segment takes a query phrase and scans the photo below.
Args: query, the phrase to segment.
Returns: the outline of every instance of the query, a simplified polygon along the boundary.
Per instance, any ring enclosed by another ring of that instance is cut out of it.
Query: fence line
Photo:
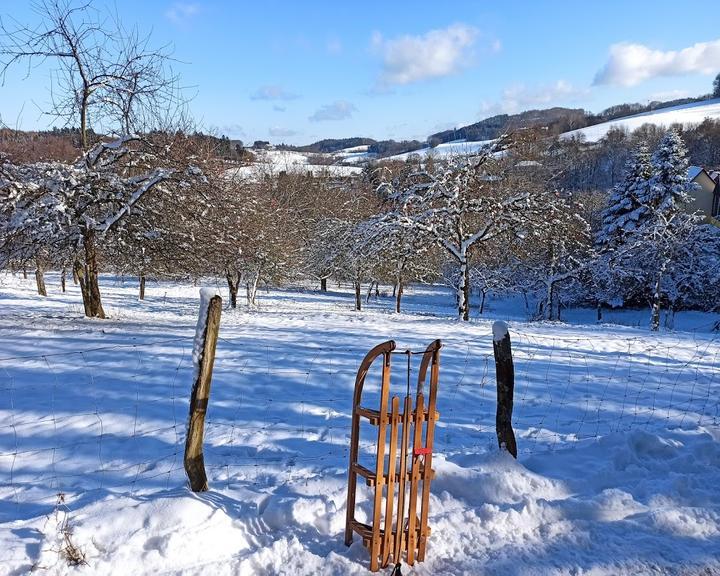
[[[52,507],[58,491],[78,497],[92,489],[130,495],[185,485],[182,458],[192,370],[191,338],[172,338],[68,351],[0,358],[0,496],[0,520],[29,516]],[[530,329],[511,327],[516,375],[514,423],[520,458],[547,450],[574,449],[612,434],[680,427],[718,426],[719,420],[720,337],[621,336],[613,343],[571,330],[560,336],[541,336]],[[213,388],[206,424],[205,456],[211,486],[286,482],[318,474],[343,475],[347,464],[352,390],[355,371],[366,350],[354,346],[322,347],[304,343],[254,343],[238,338],[219,338]],[[476,339],[449,339],[442,352],[435,450],[446,457],[494,449],[495,383],[490,333]],[[397,370],[393,382],[397,395],[405,394],[404,370]],[[370,453],[374,438],[361,438],[361,449]],[[373,395],[372,374],[368,377],[368,394]]]

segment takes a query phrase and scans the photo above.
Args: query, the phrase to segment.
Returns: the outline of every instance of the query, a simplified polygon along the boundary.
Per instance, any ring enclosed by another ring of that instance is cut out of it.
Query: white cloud
[[[590,92],[588,88],[578,88],[564,80],[559,80],[551,85],[529,88],[522,84],[509,87],[504,90],[499,101],[493,103],[483,102],[480,112],[483,117],[504,113],[511,114],[535,108],[577,102],[587,97]]]
[[[356,108],[351,102],[340,100],[330,104],[321,106],[314,114],[309,117],[309,120],[313,122],[328,121],[337,121],[346,119],[351,117]]]
[[[294,130],[277,127],[269,128],[268,132],[271,137],[280,138],[286,138],[294,136],[298,134],[298,132]]]
[[[288,91],[279,85],[265,85],[258,88],[250,97],[253,100],[265,100],[272,101],[285,100],[283,101],[298,99],[298,95]]]
[[[288,109],[284,106],[283,106],[275,104],[274,106],[273,104],[273,111],[278,112],[284,112]]]
[[[720,39],[712,41],[697,43],[689,47],[676,51],[654,50],[642,44],[626,43],[613,44],[610,48],[610,54],[607,62],[603,68],[596,74],[594,83],[598,85],[605,84],[627,86],[632,86],[652,78],[662,76],[673,76],[696,73],[705,74],[712,74],[720,70]]]
[[[200,5],[196,3],[176,2],[165,12],[165,17],[171,22],[176,25],[185,25],[189,20],[200,12]]]
[[[403,85],[427,79],[448,76],[456,73],[469,62],[471,55],[470,50],[479,34],[476,28],[463,24],[455,24],[443,29],[432,30],[423,35],[414,36],[406,35],[392,39],[386,39],[377,31],[372,36],[371,47],[382,56],[383,68],[377,83],[382,86],[395,85]]]

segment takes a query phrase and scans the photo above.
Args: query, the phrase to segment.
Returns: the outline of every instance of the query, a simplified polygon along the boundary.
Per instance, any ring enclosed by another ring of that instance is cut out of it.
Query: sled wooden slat
[[[378,486],[384,476],[384,466],[386,431],[388,420],[387,409],[390,381],[390,353],[385,353],[383,360],[383,364],[380,409],[380,418],[378,426],[375,481],[376,485],[374,497],[373,512],[373,534],[371,542],[371,560],[370,571],[377,571],[381,549],[380,531],[382,498],[383,494],[382,486]]]
[[[417,538],[415,529],[418,523],[417,514],[417,507],[418,485],[421,474],[418,466],[420,457],[416,455],[416,449],[421,446],[422,438],[422,428],[421,424],[418,420],[418,415],[422,413],[424,402],[423,393],[418,393],[416,397],[416,417],[414,430],[413,450],[411,472],[411,482],[410,495],[408,507],[408,527],[407,560],[410,565],[414,564]]]
[[[420,538],[418,544],[418,552],[417,559],[422,562],[425,558],[427,543],[427,524],[429,509],[429,498],[431,479],[429,472],[432,466],[432,453],[434,437],[434,418],[437,395],[437,385],[439,377],[439,353],[432,354],[431,362],[430,393],[428,408],[428,414],[431,416],[427,420],[425,445],[424,466],[422,477],[422,491],[420,525]],[[427,352],[423,360],[425,360],[428,356]],[[439,352],[439,340],[437,351]]]
[[[394,558],[399,560],[402,556],[402,552],[404,549],[404,529],[405,523],[404,518],[406,485],[407,479],[407,455],[409,435],[411,404],[411,399],[408,394],[405,398],[404,406],[400,462],[398,489],[398,510],[397,514],[395,539],[393,552]]]
[[[395,471],[396,460],[395,455],[397,451],[398,418],[399,410],[399,397],[393,397],[392,402],[390,444],[388,455],[388,467],[386,487],[385,531],[384,531],[382,547],[382,567],[386,567],[389,563],[392,549],[392,535],[393,513],[394,493],[396,476]]]
[[[391,367],[390,360],[396,345],[392,340],[379,345],[369,352],[361,364],[356,379],[353,400],[345,541],[346,545],[352,544],[353,533],[358,533],[370,554],[370,570],[374,572],[393,563],[397,564],[404,559],[411,565],[416,561],[424,561],[429,533],[428,518],[430,484],[435,475],[431,465],[435,422],[440,418],[436,407],[441,341],[435,340],[424,350],[418,373],[415,399],[409,393],[405,395],[401,413],[399,396],[390,398]],[[358,463],[361,418],[377,428],[377,439],[374,470]],[[382,356],[382,371],[378,410],[361,405],[363,387],[369,370],[374,361]],[[370,523],[359,522],[355,517],[358,477],[362,477],[371,490],[372,518]],[[430,373],[426,407],[425,392],[428,370]],[[408,350],[408,379],[412,353]]]

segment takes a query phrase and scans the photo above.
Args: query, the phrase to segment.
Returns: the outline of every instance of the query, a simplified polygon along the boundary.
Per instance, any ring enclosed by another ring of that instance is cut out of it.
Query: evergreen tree
[[[603,223],[597,237],[597,244],[603,249],[608,249],[622,241],[623,237],[635,230],[645,210],[639,198],[647,195],[646,191],[652,172],[650,153],[646,145],[641,144],[636,149],[627,163],[623,180],[615,186],[608,201],[608,206],[603,213]]]
[[[671,129],[661,141],[651,160],[653,174],[649,182],[649,186],[643,188],[638,195],[638,199],[644,206],[646,214],[651,215],[658,212],[668,216],[683,210],[683,206],[692,201],[691,192],[695,185],[688,180],[688,167],[687,150],[677,130]]]
[[[686,211],[691,200],[690,192],[695,186],[688,178],[687,150],[678,132],[670,129],[664,137],[652,157],[653,174],[647,187],[639,198],[646,208],[647,216],[640,231],[640,243],[650,271],[652,311],[651,320],[651,330],[659,330],[661,305],[671,287],[666,285],[673,276],[669,274],[671,267],[679,265],[688,246],[692,244],[699,219],[696,215],[690,214]]]
[[[687,212],[694,184],[688,180],[687,150],[677,130],[669,130],[647,163],[647,150],[638,150],[630,163],[625,180],[614,191],[604,215],[603,227],[597,239],[600,252],[595,272],[599,301],[624,302],[646,299],[651,305],[651,330],[659,330],[662,303],[667,303],[671,308],[679,303],[679,299],[685,292],[678,283],[692,284],[691,276],[699,273],[697,262],[708,260],[697,256],[703,253],[696,244],[708,236],[698,233],[699,216]]]
[[[644,144],[639,144],[627,162],[623,180],[614,187],[602,216],[602,226],[596,236],[596,243],[598,251],[593,267],[595,298],[599,310],[602,304],[619,305],[634,301],[643,295],[645,284],[635,271],[635,265],[627,258],[626,247],[640,226],[640,220],[646,215],[647,209],[638,198],[646,195],[652,173],[651,157],[648,147]]]

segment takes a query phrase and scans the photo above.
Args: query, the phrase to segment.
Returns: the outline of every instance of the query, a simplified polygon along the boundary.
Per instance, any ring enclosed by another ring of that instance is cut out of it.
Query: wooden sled
[[[349,465],[345,545],[351,545],[354,531],[360,535],[370,554],[370,570],[374,572],[392,563],[397,564],[405,557],[408,564],[424,560],[429,533],[428,516],[430,484],[434,474],[432,467],[432,452],[435,423],[439,416],[436,406],[441,340],[435,340],[421,353],[395,351],[396,345],[394,341],[385,342],[372,349],[363,360],[357,374],[354,391]],[[402,405],[398,396],[390,397],[391,358],[393,354],[408,355],[408,379],[411,355],[422,354],[413,406],[408,380],[408,390]],[[382,380],[378,410],[360,405],[366,376],[372,364],[377,358],[382,358]],[[370,470],[358,462],[361,418],[377,428],[375,470]],[[355,517],[356,492],[358,476],[364,478],[366,484],[373,489],[373,511],[371,524],[360,523]],[[428,368],[430,368],[429,394],[426,408],[424,391]],[[387,439],[388,427],[390,432],[388,445]],[[383,495],[385,504],[383,513]]]

